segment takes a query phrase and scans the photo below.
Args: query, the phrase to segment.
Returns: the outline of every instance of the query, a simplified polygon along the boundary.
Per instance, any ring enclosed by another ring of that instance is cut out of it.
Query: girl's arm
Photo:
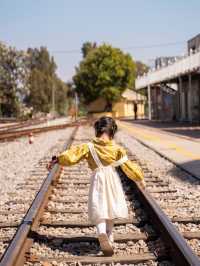
[[[145,186],[144,176],[142,170],[139,166],[139,165],[129,160],[128,160],[120,166],[121,168],[128,177],[129,178],[132,180],[140,183],[142,187],[146,187]],[[126,153],[125,149],[121,148],[120,147],[119,155],[120,157],[118,158],[121,158],[126,155]]]
[[[51,162],[47,165],[47,169],[50,170],[51,170],[53,166],[57,163],[64,166],[68,166],[73,165],[77,163],[83,159],[86,158],[89,151],[88,145],[86,144],[83,144],[79,145],[73,146],[59,155],[57,156],[53,156]]]
[[[81,161],[81,160],[86,158],[89,151],[88,145],[86,144],[82,144],[80,145],[72,146],[72,147],[62,153],[58,156],[57,155],[58,162],[60,165],[67,166],[73,165]]]

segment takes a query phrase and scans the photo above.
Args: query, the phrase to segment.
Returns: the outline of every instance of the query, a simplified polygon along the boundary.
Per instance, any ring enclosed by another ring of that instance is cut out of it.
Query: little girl
[[[106,255],[113,255],[113,250],[112,246],[113,240],[113,236],[112,231],[115,219],[124,218],[128,218],[128,211],[120,178],[115,168],[120,166],[121,168],[129,178],[140,183],[145,188],[145,183],[143,178],[143,174],[140,168],[134,163],[128,160],[125,150],[113,141],[114,136],[117,130],[117,126],[115,120],[110,117],[102,117],[94,123],[96,139],[95,137],[91,142],[73,146],[58,156],[59,157],[53,156],[48,168],[51,169],[55,163],[67,166],[73,165],[79,162],[83,159],[86,159],[90,168],[94,171],[91,177],[88,204],[88,212],[89,220],[97,226],[98,237],[102,251]]]

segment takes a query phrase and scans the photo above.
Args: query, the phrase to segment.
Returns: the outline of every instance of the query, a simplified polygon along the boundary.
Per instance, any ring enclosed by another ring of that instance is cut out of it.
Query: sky
[[[87,41],[97,42],[98,46],[102,43],[108,43],[115,47],[121,48],[125,52],[130,53],[133,59],[142,61],[151,65],[155,57],[162,56],[183,55],[186,51],[187,40],[200,33],[200,0],[98,0],[0,0],[0,40],[8,45],[14,46],[19,49],[26,49],[29,47],[35,47],[46,46],[55,59],[57,66],[57,74],[65,81],[71,80],[76,68],[82,58],[81,51],[82,44]]]

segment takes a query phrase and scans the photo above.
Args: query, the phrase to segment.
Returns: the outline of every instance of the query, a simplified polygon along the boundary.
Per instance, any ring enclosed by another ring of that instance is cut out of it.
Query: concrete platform
[[[131,135],[143,144],[151,148],[161,155],[174,163],[178,166],[197,178],[200,179],[200,127],[197,125],[192,125],[176,123],[175,124],[165,123],[160,123],[144,121],[137,121],[135,122],[132,120],[127,121],[120,121],[118,122],[121,129],[126,131],[127,133]]]

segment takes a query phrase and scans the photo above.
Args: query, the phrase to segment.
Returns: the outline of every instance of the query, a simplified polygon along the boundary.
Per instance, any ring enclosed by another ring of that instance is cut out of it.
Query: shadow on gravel
[[[66,252],[72,254],[70,255],[78,256],[95,255],[99,255],[100,249],[100,247],[98,243],[98,239],[93,237],[82,237],[70,237],[70,238],[59,236],[60,237],[54,236],[49,236],[41,234],[37,232],[32,232],[31,234],[31,238],[33,238],[35,242],[41,245],[44,245],[49,248],[53,251]]]
[[[200,183],[200,160],[192,160],[194,161],[190,161],[180,164],[180,168],[179,168],[175,166],[168,172],[171,175],[175,176],[181,180],[185,182],[187,182],[194,185],[199,185]]]

